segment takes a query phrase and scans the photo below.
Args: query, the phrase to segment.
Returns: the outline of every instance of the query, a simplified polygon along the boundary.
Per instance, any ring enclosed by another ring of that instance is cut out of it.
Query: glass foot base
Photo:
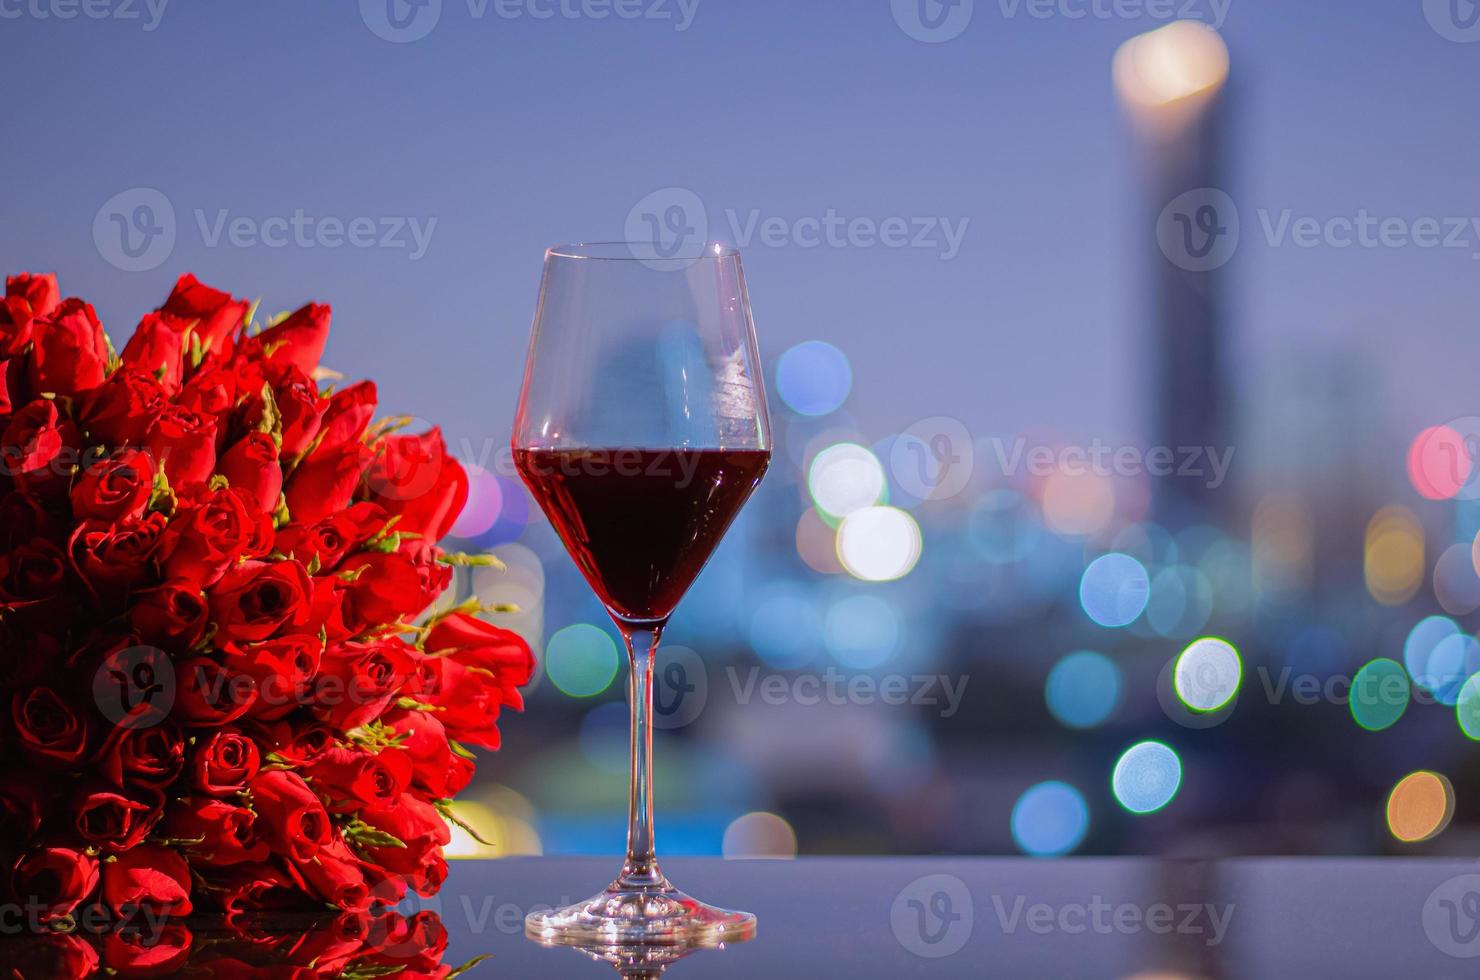
[[[617,946],[644,945],[696,947],[712,947],[753,938],[757,926],[754,914],[713,907],[690,897],[665,882],[660,887],[628,888],[615,884],[590,899],[566,907],[529,913],[525,921],[527,937],[544,944]]]

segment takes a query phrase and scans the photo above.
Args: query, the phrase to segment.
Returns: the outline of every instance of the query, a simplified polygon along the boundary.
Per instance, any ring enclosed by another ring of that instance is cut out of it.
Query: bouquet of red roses
[[[482,620],[475,602],[430,613],[457,565],[481,561],[437,548],[467,499],[468,481],[436,430],[410,436],[394,421],[375,424],[376,389],[369,381],[336,389],[320,388],[330,309],[312,303],[259,331],[249,304],[186,276],[117,353],[89,303],[61,296],[50,274],[9,277],[0,311],[0,697],[6,765],[0,775],[0,855],[10,896],[38,927],[65,928],[85,913],[182,915],[206,908],[232,913],[315,904],[358,910],[437,890],[446,873],[449,801],[472,777],[471,746],[497,748],[499,709],[519,706],[534,660],[523,640]]]

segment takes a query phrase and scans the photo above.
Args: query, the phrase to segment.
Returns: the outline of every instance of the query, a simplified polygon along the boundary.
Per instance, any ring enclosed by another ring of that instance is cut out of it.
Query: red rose
[[[345,621],[352,626],[391,623],[412,619],[426,608],[440,592],[441,588],[429,589],[418,566],[402,553],[365,552],[351,556],[342,564],[340,573],[345,579]]]
[[[348,507],[361,477],[361,447],[352,443],[325,454],[316,454],[298,464],[286,484],[285,492],[291,519],[297,523],[312,524]]]
[[[329,306],[310,303],[301,308],[282,321],[252,338],[243,345],[244,352],[251,356],[257,356],[274,365],[289,365],[306,375],[311,375],[319,363],[328,337],[331,310]]]
[[[183,507],[170,523],[161,551],[165,578],[184,580],[209,588],[241,557],[259,557],[268,553],[271,547],[273,532],[271,517],[262,511],[249,493],[236,489],[226,489],[206,495]]]
[[[88,398],[83,416],[91,441],[113,447],[140,446],[166,404],[167,396],[163,387],[155,377],[124,367],[110,375]]]
[[[286,770],[272,770],[258,775],[250,784],[253,805],[258,815],[258,831],[275,854],[286,856],[299,863],[310,862],[333,838],[333,825],[321,801],[300,775]]]
[[[162,825],[164,834],[173,839],[195,842],[184,845],[190,860],[212,866],[220,866],[265,860],[269,853],[266,844],[259,840],[255,829],[256,815],[248,808],[220,799],[205,798],[201,799],[178,799],[169,807]]]
[[[320,430],[321,419],[327,400],[320,396],[316,384],[307,376],[293,367],[285,365],[271,368],[271,378],[257,389],[256,397],[250,400],[243,417],[245,427],[253,429],[271,429],[281,438],[281,454],[288,458],[296,457],[315,441]],[[269,403],[273,414],[269,418]]]
[[[459,463],[448,455],[440,431],[435,428],[419,436],[388,436],[365,450],[373,455],[366,470],[365,497],[381,504],[389,514],[401,516],[396,530],[414,533],[433,543],[446,535],[466,503],[469,489],[467,475]]]
[[[222,349],[222,343],[243,324],[250,305],[247,301],[235,299],[228,294],[200,283],[192,274],[185,274],[179,280],[160,311],[185,319],[196,321],[195,332],[203,349],[218,352]]]
[[[156,844],[143,843],[104,863],[102,871],[102,898],[115,915],[124,916],[136,910],[145,910],[156,915],[188,915],[192,911],[190,870],[186,862],[175,849]]]
[[[312,681],[318,670],[323,644],[317,636],[288,636],[251,645],[229,654],[228,658],[234,669],[251,678],[257,692],[257,699],[251,711],[252,717],[264,721],[275,720],[288,714],[311,697]]]
[[[411,765],[409,758],[397,748],[389,748],[374,754],[353,748],[335,746],[327,749],[305,772],[330,813],[353,813],[367,807],[382,807],[392,804],[405,789],[410,779]]]
[[[308,621],[313,590],[311,580],[301,563],[291,560],[269,564],[252,560],[229,570],[213,587],[209,597],[212,621],[217,627],[215,642],[223,646],[267,639],[287,627],[302,626]]]
[[[201,415],[218,418],[230,413],[237,403],[239,394],[254,390],[259,391],[263,382],[257,366],[249,362],[234,362],[229,364],[207,367],[188,379],[175,399],[176,403],[183,408]]]
[[[72,507],[76,519],[115,522],[138,518],[143,515],[152,495],[154,467],[150,453],[126,449],[112,458],[100,461],[84,470],[72,489]]]
[[[231,728],[220,728],[196,744],[191,759],[191,778],[196,789],[215,796],[223,796],[241,791],[257,775],[260,765],[259,752],[255,743],[240,732]]]
[[[423,694],[441,709],[437,716],[453,738],[490,748],[497,748],[500,740],[495,722],[503,705],[521,711],[524,703],[518,688],[529,682],[536,662],[528,645],[519,635],[461,613],[443,618],[426,636],[424,646],[429,655],[422,667],[432,678]]]
[[[365,910],[371,905],[369,887],[358,860],[342,840],[334,838],[318,849],[311,859],[297,859],[295,870],[301,875],[312,891],[329,904],[348,910]]]
[[[210,614],[202,591],[186,580],[175,580],[138,594],[129,613],[132,625],[142,644],[159,647],[173,653],[183,653],[189,650],[203,637]]]
[[[161,463],[172,488],[177,490],[206,482],[215,469],[217,428],[215,421],[176,405],[166,407],[156,420],[145,441],[153,457]]]
[[[121,354],[122,363],[158,380],[165,391],[172,395],[179,390],[183,374],[186,336],[193,322],[166,313],[156,312],[145,315]]]
[[[139,586],[155,582],[154,560],[166,527],[165,515],[155,512],[140,520],[130,519],[111,525],[101,522],[86,522],[78,527],[69,544],[69,556],[72,566],[94,597],[105,603],[120,602]]]
[[[146,787],[134,787],[126,792],[94,779],[85,782],[74,791],[71,807],[75,829],[84,842],[111,851],[124,851],[137,845],[148,833],[160,816],[163,800],[159,791]]]
[[[349,444],[358,444],[374,415],[377,403],[377,389],[373,382],[363,381],[335,393],[330,399],[323,416],[322,431],[315,454],[331,452]]]
[[[208,657],[195,657],[181,663],[176,669],[178,688],[174,709],[188,724],[203,727],[219,726],[240,718],[251,708],[256,699],[256,691],[250,678],[232,671],[220,663]]]
[[[164,718],[160,723],[147,725],[115,725],[98,753],[95,763],[99,772],[120,788],[127,783],[137,783],[149,786],[162,786],[171,782],[180,772],[184,764],[185,741],[180,729],[173,721]]]
[[[235,923],[240,917],[251,917],[253,913],[265,910],[300,907],[303,903],[303,897],[296,882],[280,869],[267,863],[251,862],[234,865],[224,871],[211,873],[211,883],[217,891],[216,898],[226,915],[228,923]],[[243,973],[243,978],[255,976],[255,973]]]
[[[17,485],[31,493],[46,494],[65,491],[79,458],[78,447],[80,440],[75,424],[60,413],[55,402],[49,399],[39,399],[12,415],[0,439],[3,443],[4,465],[3,472],[15,479]]]
[[[320,575],[332,571],[338,567],[345,555],[382,531],[386,525],[387,517],[378,505],[362,502],[331,515],[314,524],[304,524],[296,521],[278,529],[275,542],[275,550],[308,564],[317,560]]]
[[[12,697],[12,720],[20,749],[34,763],[49,768],[75,767],[87,753],[90,727],[87,715],[71,705],[49,687],[34,687],[26,691],[17,691]]]
[[[221,458],[219,471],[227,479],[229,486],[242,490],[254,498],[263,512],[272,513],[278,505],[283,485],[283,476],[277,447],[270,435],[260,432],[251,432],[228,450]]]
[[[4,300],[0,304],[0,357],[8,358],[20,354],[32,341],[32,326],[34,318],[50,314],[59,303],[59,290],[56,278],[51,274],[40,275],[23,274],[7,278]]]
[[[11,882],[12,892],[21,904],[39,906],[42,922],[49,922],[69,915],[96,889],[99,878],[99,861],[81,851],[63,847],[46,847],[23,855],[14,866]]]
[[[363,811],[360,818],[372,827],[401,841],[404,847],[384,846],[369,846],[365,848],[366,856],[376,864],[406,876],[411,887],[421,895],[434,894],[445,879],[446,867],[439,850],[450,842],[450,833],[446,823],[434,807],[409,793],[389,805]]]
[[[41,774],[23,768],[13,769],[0,778],[0,835],[9,840],[27,840],[39,831],[46,802],[43,792],[43,780]]]
[[[32,379],[36,392],[68,396],[84,394],[98,387],[104,381],[108,357],[107,343],[100,323],[92,306],[73,297],[64,301],[47,315],[37,318],[33,325],[35,346],[33,354]]]
[[[400,740],[396,745],[412,762],[412,784],[432,798],[441,799],[453,797],[467,786],[474,772],[473,761],[452,751],[446,729],[433,712],[409,710],[393,710],[380,720],[395,730]]]
[[[371,643],[345,642],[330,647],[323,656],[316,686],[315,699],[310,708],[318,717],[342,731],[347,731],[376,718],[384,711],[411,675],[414,665],[413,650],[398,638],[389,638]]]
[[[174,975],[186,963],[194,938],[189,928],[182,923],[165,921],[153,928],[143,925],[118,928],[106,933],[102,946],[102,961],[109,973],[122,977],[126,980]]]
[[[0,608],[17,608],[55,599],[66,578],[67,556],[55,545],[44,539],[33,540],[0,556]]]

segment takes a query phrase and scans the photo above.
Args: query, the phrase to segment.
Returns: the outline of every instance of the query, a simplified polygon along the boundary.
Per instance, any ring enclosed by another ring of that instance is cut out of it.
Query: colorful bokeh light
[[[1118,803],[1133,814],[1148,814],[1161,809],[1171,802],[1180,788],[1182,777],[1182,765],[1177,753],[1167,745],[1156,741],[1145,741],[1132,746],[1121,755],[1115,766],[1112,777],[1112,789]]]
[[[1061,658],[1050,671],[1045,686],[1045,700],[1052,715],[1066,727],[1077,729],[1093,728],[1107,720],[1119,704],[1123,686],[1120,668],[1106,656],[1092,651],[1078,651]]]
[[[1135,621],[1147,607],[1150,591],[1150,582],[1145,567],[1129,555],[1114,552],[1099,557],[1089,564],[1082,575],[1079,592],[1081,605],[1087,615],[1099,625],[1109,628],[1124,627]]]
[[[1017,846],[1025,853],[1035,856],[1057,856],[1071,852],[1083,841],[1089,826],[1089,810],[1082,794],[1072,786],[1060,781],[1049,781],[1035,785],[1024,792],[1014,805],[1011,816],[1011,832]]]

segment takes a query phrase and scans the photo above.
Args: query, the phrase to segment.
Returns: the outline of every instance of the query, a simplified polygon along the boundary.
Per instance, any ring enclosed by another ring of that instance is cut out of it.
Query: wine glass
[[[705,905],[675,889],[659,869],[654,850],[651,760],[652,684],[655,652],[668,618],[768,468],[771,443],[768,414],[748,297],[738,251],[718,244],[676,249],[640,243],[562,245],[548,250],[512,441],[517,468],[579,568],[614,620],[628,649],[631,757],[628,846],[623,870],[605,891],[581,903],[527,916],[526,935],[546,943],[710,946],[753,936],[755,916]]]

